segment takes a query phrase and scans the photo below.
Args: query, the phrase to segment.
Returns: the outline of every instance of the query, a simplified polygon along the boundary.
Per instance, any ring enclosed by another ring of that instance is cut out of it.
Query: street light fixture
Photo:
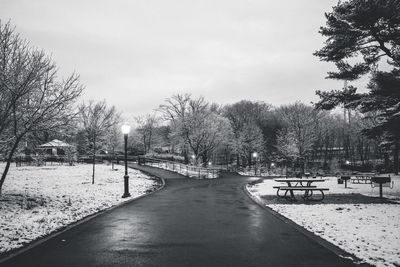
[[[121,130],[124,135],[124,139],[125,155],[125,166],[124,185],[124,193],[122,196],[122,198],[126,198],[131,196],[129,192],[129,178],[128,173],[127,154],[127,146],[128,134],[130,131],[130,127],[129,125],[125,123],[125,124],[121,126]]]

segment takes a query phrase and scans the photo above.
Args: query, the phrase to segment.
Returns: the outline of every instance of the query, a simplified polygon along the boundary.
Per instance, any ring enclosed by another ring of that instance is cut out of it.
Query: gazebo
[[[66,150],[72,147],[73,146],[69,144],[64,142],[57,139],[55,139],[51,141],[50,142],[43,144],[38,147],[39,150],[42,150],[46,153],[44,154],[56,156],[60,155],[64,156],[66,154]]]

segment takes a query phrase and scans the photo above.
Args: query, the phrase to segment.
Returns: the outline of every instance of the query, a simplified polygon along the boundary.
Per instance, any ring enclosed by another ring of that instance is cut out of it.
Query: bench
[[[288,192],[294,193],[292,192],[294,191],[304,191],[304,195],[301,197],[305,200],[310,201],[322,201],[325,197],[324,191],[328,191],[330,189],[328,188],[319,188],[315,186],[294,186],[296,187],[290,186],[275,186],[272,188],[278,189],[277,192],[277,196],[282,198],[286,198],[287,200],[296,201],[293,194],[290,194],[290,196],[287,196]],[[313,198],[312,196],[314,191],[318,191],[322,194],[320,198]],[[280,195],[279,192],[281,190],[285,191],[285,195]]]
[[[274,189],[279,189],[286,188],[286,187],[295,189],[297,188],[301,188],[299,189],[304,188],[317,188],[317,186],[313,186],[303,187],[295,186],[291,187],[287,186],[273,186]]]

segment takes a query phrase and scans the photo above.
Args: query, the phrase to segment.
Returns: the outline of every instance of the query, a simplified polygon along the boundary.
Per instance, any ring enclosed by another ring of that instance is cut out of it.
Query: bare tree
[[[296,148],[295,153],[303,171],[307,162],[306,158],[312,150],[317,136],[317,128],[322,113],[310,106],[308,106],[300,102],[297,102],[293,104],[281,106],[278,111],[284,123],[284,128],[287,128],[279,133],[281,141],[288,141],[293,142]]]
[[[47,57],[43,51],[29,48],[28,43],[24,41],[15,33],[13,28],[8,23],[4,25],[0,24],[0,112],[0,135],[3,145],[6,149],[6,165],[0,179],[0,193],[8,172],[12,158],[21,140],[29,133],[37,133],[45,131],[50,132],[54,131],[70,124],[77,114],[74,109],[74,103],[80,95],[83,89],[79,81],[79,75],[73,74],[66,79],[61,81],[57,81],[57,70],[55,65],[51,59]]]
[[[178,126],[176,130],[184,134],[184,137],[188,145],[195,157],[197,163],[201,157],[202,164],[205,165],[209,162],[211,154],[218,146],[229,144],[232,131],[229,120],[215,113],[209,112],[205,113],[204,112],[189,114],[186,118],[185,123]]]
[[[202,114],[206,116],[209,110],[208,108],[208,104],[203,97],[200,97],[193,99],[190,94],[177,94],[165,100],[165,104],[161,105],[158,110],[162,115],[165,120],[170,122],[171,129],[172,131],[171,136],[175,139],[181,144],[182,148],[183,155],[185,159],[185,163],[189,162],[188,152],[189,148],[189,140],[191,124],[195,122],[194,118],[195,114]]]
[[[141,142],[143,143],[144,151],[145,154],[151,150],[155,133],[156,128],[158,124],[159,119],[153,114],[147,114],[143,116],[139,116],[135,117],[135,120],[138,126],[136,129],[139,134],[140,134],[141,138]]]
[[[237,164],[239,167],[241,160],[247,163],[250,168],[252,162],[252,153],[257,152],[262,153],[265,157],[266,153],[266,137],[274,133],[268,126],[272,124],[267,120],[271,114],[270,110],[271,106],[263,102],[254,102],[243,100],[233,104],[225,106],[224,111],[224,116],[228,118],[231,123],[235,137],[232,141],[232,147],[237,159]]]
[[[79,106],[79,110],[83,129],[85,132],[88,142],[91,146],[93,154],[92,156],[93,164],[92,181],[93,185],[95,181],[95,170],[96,152],[98,145],[104,143],[104,139],[109,131],[112,127],[117,125],[119,120],[119,116],[114,106],[108,107],[105,101],[94,103],[94,101],[89,101],[88,104],[83,103]]]
[[[115,149],[121,145],[121,133],[118,126],[120,125],[117,125],[121,122],[119,116],[117,116],[115,124],[111,127],[107,133],[106,138],[106,145],[111,151],[112,156],[111,160],[112,170],[114,170],[115,154]]]
[[[190,94],[179,95],[179,94],[167,99],[165,104],[159,106],[159,110],[162,114],[164,119],[170,121],[171,135],[173,139],[179,140],[183,148],[183,155],[187,164],[188,162],[188,153],[190,149],[193,152],[196,162],[201,158],[203,166],[209,162],[211,154],[218,146],[226,144],[230,141],[230,136],[232,132],[230,124],[228,120],[220,115],[222,109],[215,104],[209,105],[203,97],[192,98]]]

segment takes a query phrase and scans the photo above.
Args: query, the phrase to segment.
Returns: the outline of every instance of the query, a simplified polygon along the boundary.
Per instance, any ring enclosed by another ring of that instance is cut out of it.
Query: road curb
[[[55,231],[46,236],[42,237],[32,241],[24,246],[20,248],[15,249],[15,251],[11,252],[6,252],[4,256],[0,255],[0,264],[1,264],[19,255],[24,253],[29,250],[34,248],[49,240],[54,238],[67,231],[81,224],[89,221],[94,218],[118,208],[128,204],[134,201],[145,197],[153,194],[161,190],[165,187],[165,180],[161,177],[146,173],[146,172],[139,170],[149,176],[154,177],[161,180],[161,186],[157,188],[153,191],[138,196],[121,203],[115,205],[95,213],[87,216],[81,219]],[[132,168],[136,170],[138,169]]]
[[[254,184],[258,183],[262,181],[260,178],[259,180],[249,183],[243,184],[242,189],[251,200],[264,209],[283,222],[291,226],[304,235],[308,238],[316,242],[323,247],[329,250],[341,258],[345,259],[350,261],[358,266],[362,266],[369,267],[373,265],[364,262],[360,259],[354,255],[345,251],[339,247],[329,242],[321,237],[316,235],[303,227],[267,206],[258,198],[252,195],[247,189],[247,185]]]

